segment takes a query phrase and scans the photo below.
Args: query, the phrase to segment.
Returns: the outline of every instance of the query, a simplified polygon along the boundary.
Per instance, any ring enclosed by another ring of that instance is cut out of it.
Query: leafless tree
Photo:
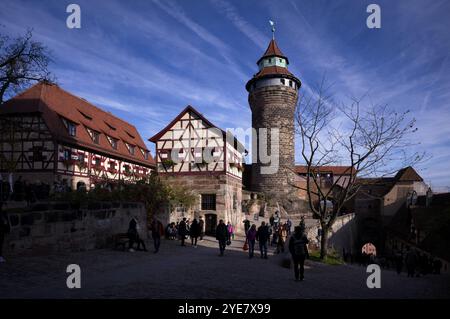
[[[32,83],[38,81],[54,81],[48,69],[48,65],[50,61],[49,53],[46,47],[32,39],[32,31],[28,30],[25,35],[16,38],[12,38],[6,35],[0,34],[0,105],[14,93],[16,93],[28,86]]]
[[[411,134],[417,131],[414,118],[410,118],[410,111],[398,113],[386,105],[362,104],[362,99],[352,99],[348,105],[344,104],[339,105],[333,100],[332,96],[327,94],[330,90],[323,81],[314,92],[307,96],[300,96],[296,112],[297,132],[301,140],[301,154],[306,167],[306,181],[302,184],[295,182],[293,186],[306,192],[309,206],[315,217],[319,219],[322,230],[320,255],[322,259],[326,257],[329,232],[338,215],[346,203],[356,195],[361,186],[356,177],[381,176],[391,175],[401,167],[416,164],[424,158],[424,153],[412,152]],[[325,183],[321,173],[325,165],[347,165],[344,173]]]

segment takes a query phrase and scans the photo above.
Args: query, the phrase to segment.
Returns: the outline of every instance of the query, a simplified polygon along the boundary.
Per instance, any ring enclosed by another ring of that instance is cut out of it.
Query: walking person
[[[398,250],[394,258],[395,258],[396,270],[397,274],[400,275],[403,267],[403,256],[401,251],[399,250]]]
[[[304,232],[300,226],[296,226],[294,229],[294,233],[291,237],[289,241],[289,250],[292,256],[294,267],[295,280],[298,281],[298,280],[302,281],[304,278],[304,263],[306,258],[309,257],[307,245],[309,241],[304,233]]]
[[[275,219],[273,213],[269,219],[269,222],[271,227],[275,225],[274,224]]]
[[[407,276],[410,277],[414,277],[417,264],[417,255],[414,249],[408,247],[405,259],[406,269],[407,267]]]
[[[185,241],[187,233],[187,227],[186,218],[182,218],[184,219],[179,223],[178,228],[178,234],[180,238],[181,242],[181,246],[185,246]]]
[[[227,227],[228,235],[231,241],[232,238],[234,241],[234,229],[230,222],[228,222]]]
[[[277,250],[277,254],[284,252],[285,249],[284,248],[287,237],[287,231],[284,226],[280,226],[279,229],[278,233]]]
[[[195,249],[197,246],[197,242],[198,238],[200,235],[200,228],[199,224],[196,219],[194,219],[191,225],[190,230],[191,244]]]
[[[242,222],[244,223],[244,227],[245,233],[246,234],[250,228],[250,222],[247,218]]]
[[[261,258],[268,259],[267,254],[267,246],[269,239],[270,235],[269,234],[269,229],[265,222],[262,222],[260,227],[258,228],[256,238],[258,241],[260,250]]]
[[[4,239],[5,235],[9,233],[10,231],[10,227],[8,219],[6,215],[6,213],[4,213],[2,209],[3,204],[0,200],[0,263],[1,263],[5,262],[5,258],[3,256],[3,249]]]
[[[228,233],[229,235],[227,227],[222,219],[221,219],[216,229],[216,239],[217,239],[219,243],[220,255],[218,256],[223,256],[227,243],[228,239],[229,241]]]
[[[139,226],[137,217],[133,217],[130,222],[129,225],[128,232],[127,232],[129,240],[129,250],[130,252],[134,252],[133,246],[135,242],[136,244],[137,242],[137,250],[140,250],[147,251],[144,241],[140,238],[138,228],[139,230]],[[141,249],[141,244],[143,247],[143,249]]]
[[[287,235],[289,236],[291,235],[291,231],[292,223],[290,219],[287,219],[286,223],[285,226],[286,224]]]
[[[165,235],[164,234],[164,231],[162,223],[159,220],[155,219],[154,219],[151,225],[152,238],[154,243],[154,247],[155,249],[154,253],[158,253],[160,246],[161,240],[161,236]]]
[[[201,215],[199,218],[200,237],[200,241],[204,240],[203,239],[204,233],[204,221]]]
[[[246,239],[248,243],[249,249],[249,258],[253,258],[254,254],[254,250],[257,233],[256,226],[254,223],[246,233]]]

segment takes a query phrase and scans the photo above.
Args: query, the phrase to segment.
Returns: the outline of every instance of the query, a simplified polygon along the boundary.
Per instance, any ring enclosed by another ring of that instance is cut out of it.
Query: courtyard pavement
[[[398,275],[391,270],[381,270],[381,289],[369,289],[366,284],[367,275],[365,267],[355,265],[346,265],[334,266],[308,261],[305,272],[305,282],[294,282],[293,270],[281,267],[282,256],[269,255],[269,260],[260,259],[259,254],[251,260],[242,250],[243,240],[238,238],[228,247],[224,257],[218,257],[217,241],[208,236],[195,248],[188,243],[186,247],[181,247],[178,241],[162,240],[161,251],[154,255],[151,242],[147,243],[149,252],[139,252],[117,251],[106,249],[47,256],[9,257],[7,263],[0,264],[0,298],[234,298],[290,298],[450,298],[450,275],[429,275],[418,278],[407,278],[405,274]],[[81,268],[81,289],[68,289],[66,285],[67,274],[66,267],[70,264],[78,264]]]

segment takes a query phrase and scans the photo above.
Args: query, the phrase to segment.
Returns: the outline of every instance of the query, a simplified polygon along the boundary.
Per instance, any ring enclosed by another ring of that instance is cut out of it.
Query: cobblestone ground
[[[197,248],[179,246],[179,241],[162,241],[161,252],[155,255],[151,249],[151,242],[148,243],[149,252],[127,252],[108,250],[107,249],[61,255],[24,257],[10,257],[8,262],[0,265],[0,298],[450,298],[450,275],[430,275],[419,278],[407,278],[405,274],[399,275],[392,271],[382,270],[381,289],[369,289],[366,285],[367,274],[364,267],[353,265],[331,266],[308,261],[305,274],[305,281],[296,283],[293,279],[293,270],[280,267],[281,256],[270,255],[268,261],[258,258],[250,259],[241,249],[243,243],[242,239],[236,239],[228,248],[224,257],[219,257],[216,240],[206,237]],[[81,266],[82,289],[67,289],[66,284],[66,266],[73,263]]]

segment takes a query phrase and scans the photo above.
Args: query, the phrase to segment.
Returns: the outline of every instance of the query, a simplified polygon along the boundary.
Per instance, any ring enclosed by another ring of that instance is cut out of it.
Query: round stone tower
[[[248,100],[252,111],[252,126],[256,131],[257,135],[256,139],[257,143],[253,145],[253,155],[251,181],[253,190],[265,193],[268,197],[285,198],[294,190],[288,181],[294,181],[295,150],[294,145],[294,117],[298,96],[298,91],[301,85],[301,81],[288,71],[289,60],[278,47],[274,39],[272,39],[265,53],[257,62],[259,70],[245,86],[249,94]],[[278,152],[271,153],[272,146],[276,147],[278,142]],[[263,156],[268,153],[268,157]],[[277,138],[277,129],[279,133]]]

